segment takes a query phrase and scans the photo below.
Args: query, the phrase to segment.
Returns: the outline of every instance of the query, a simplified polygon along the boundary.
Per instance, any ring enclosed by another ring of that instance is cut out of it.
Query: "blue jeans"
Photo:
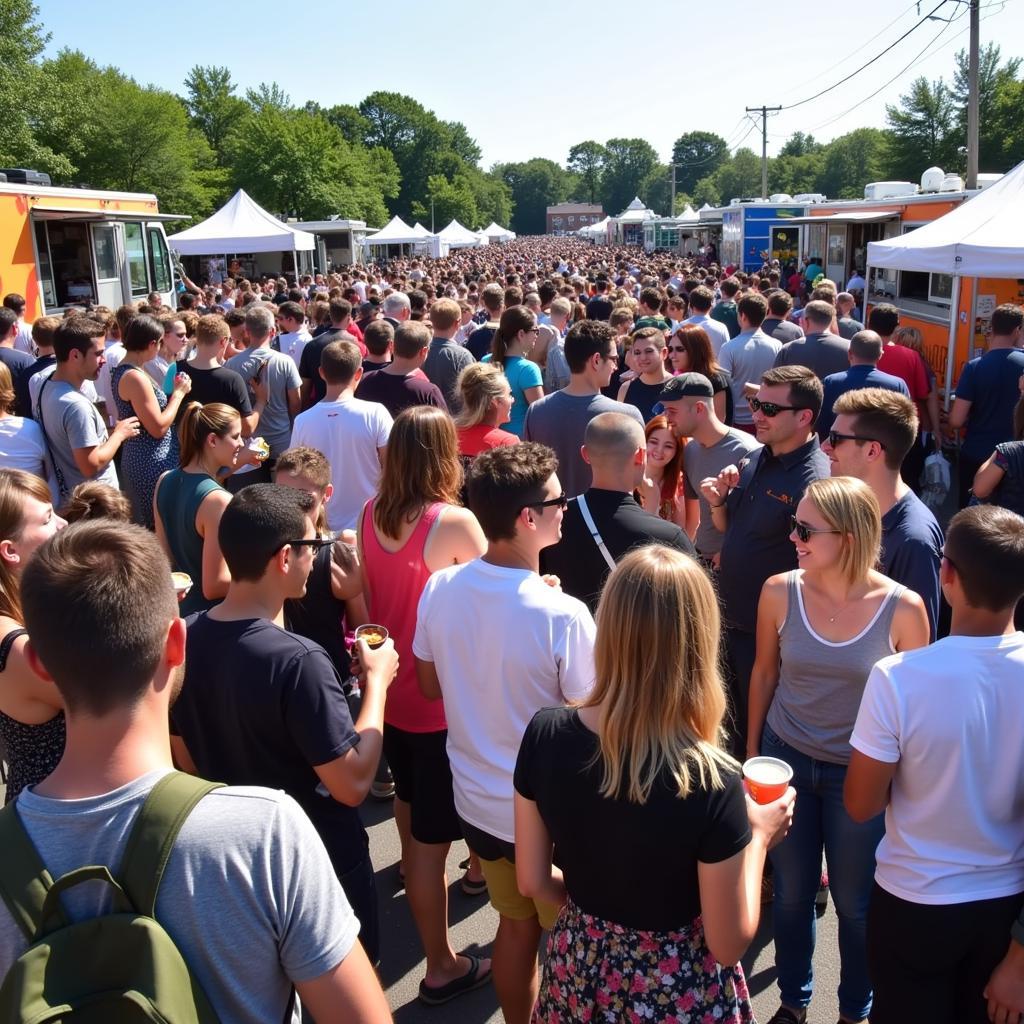
[[[858,1021],[868,1017],[873,999],[867,964],[866,919],[874,878],[876,848],[884,833],[884,814],[862,824],[854,823],[843,807],[843,790],[847,766],[813,759],[786,744],[766,724],[762,735],[761,754],[782,759],[794,768],[793,785],[797,793],[793,824],[786,838],[769,854],[774,871],[774,932],[778,980],[782,1003],[798,1009],[809,1006],[813,989],[812,960],[816,935],[815,898],[819,883],[823,848],[827,863],[830,889],[839,919],[838,935],[841,965],[838,998],[841,1016]]]

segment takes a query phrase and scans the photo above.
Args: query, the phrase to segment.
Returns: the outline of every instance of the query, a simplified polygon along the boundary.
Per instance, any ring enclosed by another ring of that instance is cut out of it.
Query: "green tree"
[[[648,207],[660,215],[671,216],[671,170],[667,164],[656,163],[642,182],[640,186],[640,194]]]
[[[1016,81],[1002,82],[998,87],[991,115],[991,126],[987,129],[1001,140],[1000,154],[995,163],[979,163],[980,169],[988,171],[1006,171],[1024,159],[1024,82]]]
[[[58,118],[61,114],[61,101],[67,97],[63,90],[56,94],[48,92],[38,62],[49,37],[37,20],[38,8],[28,0],[0,0],[0,163],[4,166],[25,166],[49,172],[55,178],[68,179],[73,172],[73,166],[60,147],[52,147],[41,141],[37,130],[40,120]]]
[[[825,161],[825,148],[797,156],[790,153],[771,159],[769,167],[769,191],[792,194],[822,191],[820,184]]]
[[[225,155],[224,146],[230,132],[247,111],[247,103],[235,94],[235,87],[229,68],[217,66],[202,67],[197,65],[193,67],[185,80],[186,94],[184,101],[192,124],[201,131],[219,161],[223,161]]]
[[[865,184],[885,178],[888,155],[888,140],[886,132],[877,128],[859,128],[834,140],[826,147],[823,166],[819,179],[820,188],[815,190],[824,192],[829,198],[863,198]]]
[[[479,214],[473,188],[466,176],[459,174],[452,182],[442,175],[431,175],[428,180],[428,195],[426,203],[414,202],[412,216],[417,220],[430,225],[432,209],[435,229],[439,231],[455,218],[464,226],[473,229],[482,225],[478,224]]]
[[[887,106],[887,119],[890,130],[889,170],[896,178],[917,181],[924,170],[929,166],[951,167],[957,164],[957,136],[951,129],[954,124],[955,99],[942,78],[931,84],[925,77],[917,77],[896,106]]]
[[[615,138],[607,141],[605,147],[608,154],[602,177],[602,199],[605,211],[613,216],[618,214],[640,193],[642,184],[658,163],[657,153],[647,141],[637,138]]]
[[[321,115],[338,129],[347,142],[354,145],[363,145],[370,127],[367,119],[363,117],[358,108],[350,104],[338,104],[328,108],[324,108],[314,101],[307,101],[304,108],[308,112]]]
[[[779,152],[780,157],[802,157],[821,151],[822,145],[816,141],[812,135],[797,131],[787,140]]]
[[[979,170],[1003,171],[1011,165],[1005,161],[1006,152],[1007,130],[1013,131],[1013,127],[998,116],[999,97],[1014,87],[1018,80],[1021,58],[1013,57],[1002,63],[1001,50],[997,43],[987,43],[979,52]],[[967,109],[969,90],[969,60],[967,51],[961,49],[956,55],[956,65],[951,93],[957,107],[955,132],[959,138],[958,145],[967,146]],[[965,166],[965,161],[958,161],[956,166],[961,169]]]
[[[706,204],[713,206],[719,206],[721,202],[721,191],[717,183],[717,175],[707,175],[699,180],[694,187],[692,195],[695,208],[699,208]]]
[[[677,164],[676,177],[677,190],[690,192],[702,178],[715,173],[729,158],[729,150],[726,140],[716,133],[704,131],[693,131],[681,135],[674,143],[672,153],[672,162]]]
[[[510,190],[514,206],[511,227],[519,234],[543,234],[546,230],[546,207],[565,201],[569,196],[569,177],[563,168],[553,161],[542,158],[535,158],[525,162],[498,165],[495,170]]]
[[[730,161],[719,168],[714,177],[722,202],[728,203],[732,198],[759,196],[761,189],[761,159],[751,150],[745,147],[737,150]],[[769,162],[769,178],[771,166]]]
[[[601,177],[608,154],[604,146],[592,140],[573,145],[569,151],[567,165],[568,170],[577,176],[582,190],[581,198],[585,197],[587,202],[594,204],[600,199]]]

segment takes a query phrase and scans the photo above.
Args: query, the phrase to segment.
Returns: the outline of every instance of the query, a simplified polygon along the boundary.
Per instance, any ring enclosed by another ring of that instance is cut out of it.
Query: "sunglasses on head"
[[[799,521],[794,514],[791,518],[791,532],[795,532],[799,540],[803,543],[807,543],[812,535],[819,534],[837,534],[842,531],[831,529],[817,529]]]
[[[749,398],[748,403],[751,411],[755,413],[760,412],[767,418],[773,418],[783,411],[801,411],[807,407],[798,407],[783,405],[772,402],[764,402],[756,398]]]

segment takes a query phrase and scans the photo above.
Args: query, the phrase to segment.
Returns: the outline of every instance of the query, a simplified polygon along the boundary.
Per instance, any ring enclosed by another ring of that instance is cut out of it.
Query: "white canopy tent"
[[[500,226],[493,220],[489,225],[482,230],[481,234],[487,237],[488,241],[493,242],[505,242],[513,240],[517,237],[516,233]]]
[[[169,244],[181,255],[209,255],[237,253],[293,252],[293,267],[298,268],[296,252],[315,249],[315,239],[312,233],[294,228],[272,216],[240,189],[222,208],[201,223],[169,237]]]
[[[953,279],[950,307],[950,325],[945,384],[947,405],[951,391],[961,285],[961,278],[995,277],[1016,279],[1024,274],[1024,163],[1020,163],[989,187],[938,219],[897,237],[869,243],[865,278],[870,281],[870,268],[906,270],[950,275]]]
[[[431,232],[427,229],[426,229],[418,220],[411,230],[423,238],[428,238],[433,237]]]
[[[396,214],[382,229],[364,238],[364,245],[370,246],[379,245],[388,245],[413,244],[421,241],[425,238],[429,237],[429,233],[421,233],[408,225]]]
[[[585,226],[579,229],[576,233],[585,237],[595,240],[607,238],[607,233],[611,218],[607,216],[600,221]]]
[[[447,244],[449,248],[480,247],[481,243],[479,236],[462,225],[454,218],[443,230],[437,233],[437,237]]]

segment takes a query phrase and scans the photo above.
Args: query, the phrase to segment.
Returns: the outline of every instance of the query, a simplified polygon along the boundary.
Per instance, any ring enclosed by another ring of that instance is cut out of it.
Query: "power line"
[[[783,110],[790,110],[816,100],[844,84],[865,70],[893,49],[934,15],[949,0],[940,0],[938,5],[891,44],[864,64],[832,85],[810,96],[781,108]]]

